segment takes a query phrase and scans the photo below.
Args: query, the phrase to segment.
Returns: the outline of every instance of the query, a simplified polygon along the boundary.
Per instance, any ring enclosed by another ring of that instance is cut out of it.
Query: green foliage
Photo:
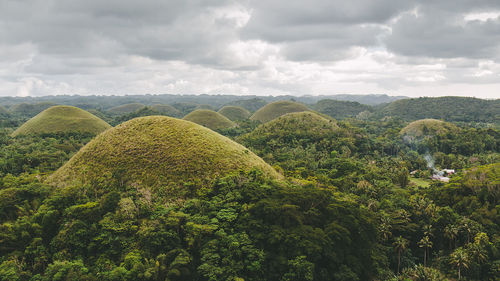
[[[190,121],[208,128],[213,130],[217,130],[230,128],[236,126],[236,124],[221,114],[212,110],[198,109],[186,115],[183,119],[189,121]]]
[[[12,134],[12,136],[27,135],[60,134],[72,133],[89,134],[95,135],[111,127],[111,126],[101,119],[84,110],[70,106],[54,106],[45,110],[25,123],[15,131]]]
[[[121,115],[122,114],[132,113],[139,110],[144,107],[145,107],[145,105],[140,103],[132,103],[128,104],[125,104],[113,107],[107,110],[109,112],[113,114]]]
[[[259,121],[263,123],[270,121],[285,114],[290,113],[296,112],[311,111],[308,107],[302,104],[296,102],[290,101],[276,101],[278,102],[273,102],[266,105],[255,112],[250,118],[251,120],[255,120]]]
[[[321,113],[325,114],[334,118],[340,120],[347,118],[353,118],[357,116],[362,112],[368,111],[368,112],[373,110],[371,106],[361,104],[357,102],[344,101],[336,100],[320,100],[311,108]]]
[[[217,112],[223,115],[229,119],[233,121],[241,120],[245,120],[249,118],[251,114],[249,111],[241,107],[237,106],[224,106]]]

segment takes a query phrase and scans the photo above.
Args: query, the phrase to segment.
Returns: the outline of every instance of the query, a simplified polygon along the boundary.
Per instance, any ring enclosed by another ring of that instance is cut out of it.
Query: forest
[[[133,97],[68,96],[35,100],[0,99],[0,280],[261,280],[284,281],[339,280],[345,281],[382,280],[400,281],[415,280],[500,280],[500,101],[453,97],[386,100],[381,103],[351,101],[330,99],[258,97],[228,99],[216,96],[180,97],[144,96],[138,100]]]

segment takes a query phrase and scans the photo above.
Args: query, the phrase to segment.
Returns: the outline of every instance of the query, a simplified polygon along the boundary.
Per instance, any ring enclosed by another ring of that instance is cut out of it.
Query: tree
[[[460,281],[461,277],[461,269],[464,268],[468,268],[470,260],[466,252],[463,248],[460,247],[455,250],[450,256],[450,263],[456,267],[457,267],[458,273],[458,278]]]
[[[426,265],[428,254],[428,249],[432,248],[433,244],[430,240],[429,236],[424,236],[418,243],[418,244],[420,248],[424,248],[424,268]]]
[[[458,228],[456,225],[450,225],[452,224],[445,226],[443,234],[445,238],[447,238],[449,241],[449,245],[450,251],[452,248],[452,244],[453,242],[453,247],[456,247],[456,239],[458,236],[459,229]]]
[[[396,238],[393,244],[394,247],[398,254],[398,263],[397,272],[399,275],[400,269],[400,259],[401,253],[405,251],[408,245],[409,241],[401,236],[400,236]]]

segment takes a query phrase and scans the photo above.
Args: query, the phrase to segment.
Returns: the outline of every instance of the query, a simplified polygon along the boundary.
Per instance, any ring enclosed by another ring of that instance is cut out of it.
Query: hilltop
[[[259,98],[252,98],[254,99],[238,100],[234,101],[227,104],[227,105],[234,106],[239,106],[244,108],[251,112],[254,112],[266,105],[268,103],[266,100]]]
[[[278,102],[273,102],[266,105],[255,112],[249,119],[254,120],[260,121],[264,123],[272,120],[287,113],[309,111],[310,109],[303,104],[291,101],[276,101]]]
[[[156,104],[149,107],[162,114],[173,117],[179,117],[182,115],[181,112],[174,107],[170,105],[166,104]]]
[[[107,110],[107,111],[112,113],[115,114],[120,114],[131,113],[136,111],[144,107],[145,107],[145,105],[140,103],[129,103],[131,104],[126,104],[118,106],[113,107]]]
[[[10,107],[10,111],[12,114],[29,117],[32,117],[38,114],[44,110],[53,106],[57,104],[50,102],[41,102],[39,103],[34,103],[36,104],[28,103],[22,103],[14,105]]]
[[[357,102],[346,101],[332,100],[321,100],[316,103],[313,107],[314,110],[332,117],[336,119],[354,118],[360,113],[366,111],[371,111],[373,107],[361,104]]]
[[[255,168],[262,170],[265,175],[274,178],[281,178],[273,169],[260,158],[242,146],[227,138],[199,125],[188,121],[162,116],[148,116],[134,119],[126,122],[99,135],[84,147],[48,179],[49,183],[60,186],[68,185],[75,181],[85,183],[99,182],[106,184],[111,184],[114,175],[123,175],[119,180],[147,187],[158,187],[170,185],[179,185],[190,181],[202,183],[210,182],[216,177],[239,170],[248,170]]]
[[[238,106],[225,106],[218,111],[218,112],[223,115],[229,119],[233,121],[240,120],[245,120],[249,118],[251,114],[249,111],[242,107]]]
[[[403,99],[391,103],[382,108],[377,114],[379,117],[388,116],[398,117],[407,121],[412,121],[427,118],[441,119],[452,122],[477,122],[500,123],[500,99],[494,100],[488,100],[465,97],[444,97],[432,98],[426,97],[422,98]]]
[[[419,138],[422,137],[434,135],[439,135],[444,134],[452,130],[459,130],[456,126],[450,123],[439,120],[433,119],[422,119],[424,120],[419,120],[412,122],[402,129],[400,133],[402,135],[410,136]]]
[[[11,134],[12,136],[25,135],[51,134],[64,133],[76,133],[97,134],[111,127],[108,123],[86,111],[76,107],[70,106],[53,106],[43,111],[26,122]]]
[[[197,109],[184,117],[183,119],[189,121],[193,122],[211,129],[216,130],[230,128],[236,126],[236,124],[224,116],[217,112],[211,110],[201,109]]]

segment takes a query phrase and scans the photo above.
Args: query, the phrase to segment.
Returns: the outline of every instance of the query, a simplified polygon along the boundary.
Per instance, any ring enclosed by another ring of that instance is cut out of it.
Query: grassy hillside
[[[162,116],[148,116],[134,119],[124,123],[101,134],[84,147],[66,164],[57,171],[48,179],[49,183],[62,186],[70,184],[74,181],[79,181],[85,183],[100,183],[104,186],[112,184],[114,175],[121,175],[120,181],[126,180],[127,182],[149,187],[159,187],[172,184],[178,185],[184,182],[193,181],[204,183],[209,182],[216,177],[239,170],[261,169],[267,176],[275,178],[281,177],[268,164],[244,147],[206,128],[188,121]]]
[[[181,117],[181,112],[172,106],[167,104],[156,104],[149,107],[162,114],[173,117]]]
[[[414,121],[402,129],[400,133],[403,135],[406,135],[416,137],[421,137],[429,135],[439,135],[444,134],[451,130],[459,130],[456,126],[450,123],[439,120],[433,119],[424,119],[422,120]]]
[[[51,134],[56,133],[82,133],[97,134],[111,127],[108,123],[86,111],[72,106],[54,106],[45,110],[29,120],[11,134],[12,136],[25,135]]]
[[[216,130],[230,128],[236,126],[236,124],[224,116],[217,112],[211,110],[199,109],[190,113],[182,119],[193,122],[211,129]]]
[[[252,98],[254,99],[240,100],[234,101],[227,104],[227,105],[238,106],[242,107],[246,109],[251,112],[254,112],[266,105],[268,102],[265,100],[258,98]]]
[[[146,105],[139,103],[129,103],[131,104],[126,104],[118,106],[113,107],[109,109],[108,108],[108,112],[115,114],[120,114],[131,113],[136,111],[144,107]]]
[[[249,118],[251,114],[249,111],[239,106],[225,106],[218,111],[218,112],[223,115],[229,119],[233,121],[240,120],[245,120]]]
[[[316,103],[313,107],[314,110],[332,117],[336,119],[340,119],[356,117],[360,113],[364,111],[371,111],[373,107],[361,104],[357,102],[346,101],[332,100],[321,100]]]
[[[254,120],[260,121],[264,123],[272,120],[287,113],[309,111],[310,109],[303,104],[291,101],[278,101],[276,102],[270,103],[256,111],[249,119]]]
[[[379,117],[388,116],[392,116],[399,117],[407,121],[411,121],[428,118],[441,119],[448,121],[463,122],[475,122],[500,123],[500,99],[494,100],[486,100],[474,98],[460,97],[449,97],[429,98],[425,98],[405,99],[396,101],[389,104],[380,110],[377,114]]]
[[[2,117],[6,117],[10,115],[6,108],[2,106],[0,106],[0,116]]]

